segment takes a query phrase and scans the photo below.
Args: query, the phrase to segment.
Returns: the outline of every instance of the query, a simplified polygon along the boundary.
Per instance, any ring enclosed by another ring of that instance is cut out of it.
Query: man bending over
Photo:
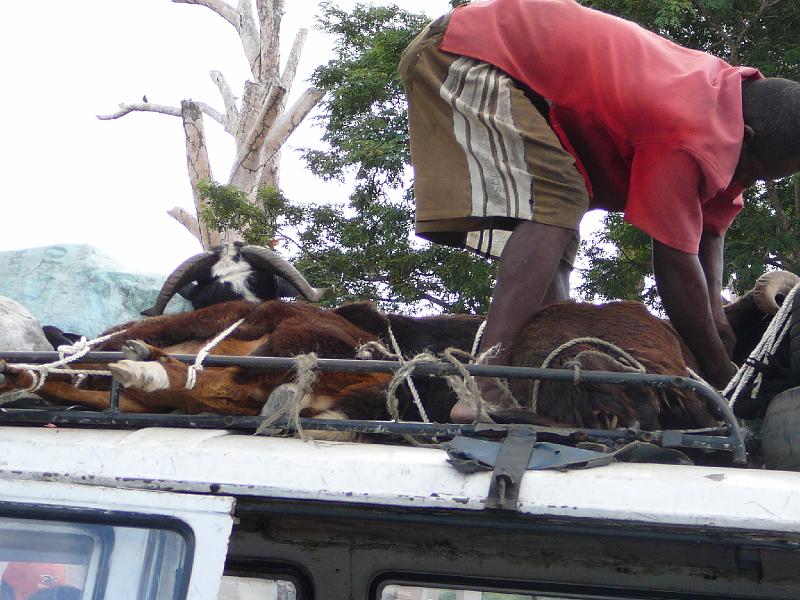
[[[569,298],[569,276],[578,248],[578,226],[586,211],[597,208],[624,212],[624,219],[653,237],[653,272],[668,317],[699,360],[703,374],[712,385],[722,388],[736,371],[728,358],[735,340],[721,306],[724,233],[742,207],[742,191],[757,180],[779,179],[800,170],[800,83],[764,77],[754,68],[734,67],[708,54],[683,48],[631,22],[584,7],[571,0],[485,0],[461,7],[432,23],[407,47],[399,68],[407,90],[415,182],[417,234],[432,241],[471,249],[501,262],[481,347],[502,346],[495,364],[506,364],[508,349],[518,332],[543,306]],[[500,393],[487,378],[478,380],[487,402],[499,405]],[[459,402],[450,416],[456,421],[473,420],[473,409]]]

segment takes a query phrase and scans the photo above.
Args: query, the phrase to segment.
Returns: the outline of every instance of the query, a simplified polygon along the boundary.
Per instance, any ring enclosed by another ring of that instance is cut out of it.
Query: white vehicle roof
[[[491,471],[467,475],[454,470],[443,450],[373,444],[309,441],[235,434],[224,431],[152,428],[133,431],[72,429],[43,427],[0,427],[0,480],[53,481],[110,487],[228,495],[242,497],[303,500],[457,511],[465,515],[483,510],[491,479]],[[527,471],[520,490],[518,512],[554,518],[614,520],[618,522],[800,533],[800,473],[709,467],[614,463],[608,466],[584,470],[554,471]]]

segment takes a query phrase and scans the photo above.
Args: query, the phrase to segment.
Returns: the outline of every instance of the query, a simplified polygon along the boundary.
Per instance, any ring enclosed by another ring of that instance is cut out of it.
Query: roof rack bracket
[[[500,450],[494,469],[488,496],[484,503],[487,508],[516,511],[518,507],[518,500],[521,482],[530,461],[537,438],[536,432],[530,429],[510,429]]]

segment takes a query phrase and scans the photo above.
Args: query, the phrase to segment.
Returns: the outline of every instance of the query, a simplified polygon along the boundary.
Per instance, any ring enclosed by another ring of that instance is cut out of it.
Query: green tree
[[[800,80],[800,3],[793,0],[632,0],[580,0],[583,4],[632,20],[682,45],[712,53],[731,63],[756,66],[767,76],[777,76]],[[756,278],[768,268],[782,268],[795,271],[800,267],[800,240],[798,222],[800,199],[800,182],[796,176],[783,181],[753,187],[745,194],[745,208],[726,235],[725,280],[735,292],[741,294],[752,286]],[[652,306],[658,306],[658,297],[653,287],[649,238],[621,220],[620,215],[610,214],[605,217],[602,229],[582,244],[582,252],[588,264],[579,288],[580,295],[587,299],[641,298]]]

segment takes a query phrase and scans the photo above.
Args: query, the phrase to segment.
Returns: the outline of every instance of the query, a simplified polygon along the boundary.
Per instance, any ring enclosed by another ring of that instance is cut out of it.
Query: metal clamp
[[[537,439],[536,432],[529,429],[511,429],[508,434],[501,448],[492,476],[492,480],[485,504],[487,508],[510,510],[516,510],[522,479],[528,467]]]

